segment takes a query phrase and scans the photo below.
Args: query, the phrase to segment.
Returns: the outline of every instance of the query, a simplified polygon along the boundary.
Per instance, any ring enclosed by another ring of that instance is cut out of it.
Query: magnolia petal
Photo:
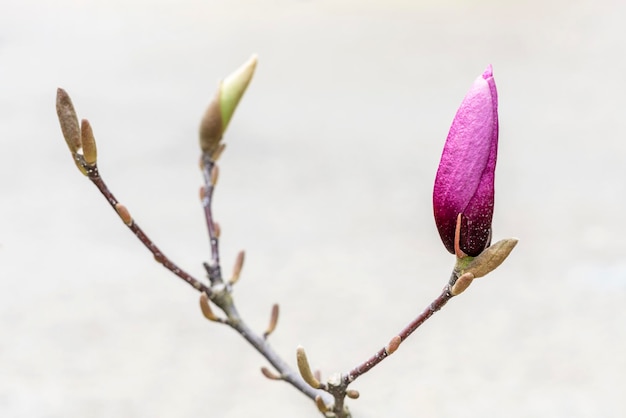
[[[435,220],[444,245],[450,252],[454,254],[454,234],[458,213],[463,215],[460,244],[461,250],[468,255],[475,256],[488,246],[491,233],[491,221],[493,213],[494,177],[497,152],[498,130],[497,107],[497,93],[490,65],[483,74],[477,78],[462,102],[453,121],[445,144],[437,174],[433,194],[433,201]]]

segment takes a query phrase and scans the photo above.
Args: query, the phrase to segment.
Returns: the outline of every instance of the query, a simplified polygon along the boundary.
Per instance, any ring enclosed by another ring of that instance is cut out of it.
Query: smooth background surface
[[[223,230],[222,255],[227,272],[238,249],[245,248],[249,257],[236,296],[241,312],[256,330],[264,330],[272,303],[279,302],[283,313],[271,343],[294,365],[296,345],[305,345],[311,362],[326,374],[348,370],[372,354],[432,300],[447,280],[453,261],[440,242],[432,218],[431,193],[438,160],[452,118],[469,85],[491,62],[499,90],[501,133],[494,224],[495,238],[519,236],[520,246],[498,271],[478,282],[439,313],[389,359],[353,385],[363,396],[350,404],[355,418],[390,416],[451,417],[623,417],[626,413],[626,262],[624,246],[625,180],[626,7],[621,1],[436,2],[400,1],[2,1],[0,10],[0,417],[316,417],[315,407],[286,384],[266,381],[258,371],[266,362],[229,329],[203,320],[197,306],[197,294],[156,264],[72,163],[54,115],[55,88],[62,86],[70,92],[80,116],[89,118],[97,135],[101,172],[114,192],[161,247],[182,266],[199,277],[209,252],[198,197],[197,124],[220,79],[256,52],[260,58],[257,74],[228,131],[215,210]]]

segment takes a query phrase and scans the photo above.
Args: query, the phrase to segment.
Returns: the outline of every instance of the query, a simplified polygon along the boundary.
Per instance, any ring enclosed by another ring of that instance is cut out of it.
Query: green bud
[[[209,154],[213,154],[217,149],[225,131],[239,102],[252,78],[256,67],[257,58],[254,54],[247,62],[221,82],[217,93],[215,97],[209,105],[202,119],[200,126],[200,144],[202,151]]]

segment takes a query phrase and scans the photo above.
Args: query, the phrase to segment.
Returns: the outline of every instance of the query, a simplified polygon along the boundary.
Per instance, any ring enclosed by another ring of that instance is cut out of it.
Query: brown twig
[[[156,261],[197,290],[211,295],[212,291],[209,287],[179,267],[164,254],[139,226],[132,218],[130,223],[125,223],[132,232],[153,255]],[[87,176],[103,195],[111,206],[117,212],[117,207],[119,202],[110,190],[100,175],[97,166],[85,166]]]
[[[213,195],[217,178],[217,167],[215,157],[204,152],[201,159],[201,168],[204,179],[204,192],[202,196],[202,204],[205,216],[211,248],[211,261],[204,264],[214,292],[209,296],[212,301],[218,305],[227,316],[225,323],[235,330],[244,338],[276,369],[281,379],[289,383],[305,395],[314,401],[319,395],[327,403],[331,403],[331,398],[324,392],[313,388],[306,383],[303,378],[290,367],[271,347],[266,339],[266,335],[260,336],[250,329],[239,314],[231,294],[232,285],[238,280],[231,281],[224,286],[221,271],[219,249],[219,239],[212,210]],[[235,276],[239,277],[243,260],[243,253],[239,252],[235,266]],[[278,309],[274,307],[272,317],[276,317],[271,322],[277,321]]]
[[[219,244],[218,229],[213,218],[212,209],[212,204],[213,194],[217,179],[217,167],[215,162],[208,153],[203,153],[201,161],[201,166],[204,179],[204,191],[202,199],[202,204],[206,220],[211,250],[211,258],[210,262],[204,264],[207,273],[212,284],[221,284],[223,281],[221,271],[219,252]]]
[[[389,344],[382,348],[371,357],[354,368],[343,377],[343,382],[346,386],[370,370],[395,351],[399,346],[403,342],[420,326],[436,312],[442,308],[453,296],[450,291],[450,287],[457,278],[457,272],[453,271],[450,281],[451,284],[447,284],[440,295],[417,317],[412,321],[394,337],[391,340]]]

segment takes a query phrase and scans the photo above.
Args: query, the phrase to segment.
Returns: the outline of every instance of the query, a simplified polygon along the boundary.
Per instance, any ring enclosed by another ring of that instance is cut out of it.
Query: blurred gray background
[[[443,144],[456,109],[475,78],[492,63],[499,92],[501,128],[494,223],[495,239],[516,236],[521,242],[504,265],[446,306],[392,356],[353,385],[362,397],[349,403],[355,417],[624,417],[626,413],[626,250],[624,244],[625,181],[626,3],[619,1],[289,1],[154,1],[2,1],[0,8],[0,417],[316,417],[315,406],[286,384],[267,381],[258,370],[267,363],[230,329],[202,319],[195,291],[157,265],[88,181],[75,168],[60,133],[54,106],[57,86],[69,91],[80,116],[89,118],[96,132],[102,176],[136,219],[171,258],[198,277],[210,254],[197,192],[199,186],[197,125],[220,80],[254,53],[259,55],[258,71],[228,130],[214,210],[223,230],[222,259],[227,273],[239,248],[247,251],[246,267],[235,294],[240,311],[257,331],[265,329],[272,303],[279,302],[283,313],[271,343],[293,365],[296,345],[305,345],[312,365],[327,375],[348,370],[374,353],[440,293],[455,260],[441,245],[432,217],[432,185]]]

